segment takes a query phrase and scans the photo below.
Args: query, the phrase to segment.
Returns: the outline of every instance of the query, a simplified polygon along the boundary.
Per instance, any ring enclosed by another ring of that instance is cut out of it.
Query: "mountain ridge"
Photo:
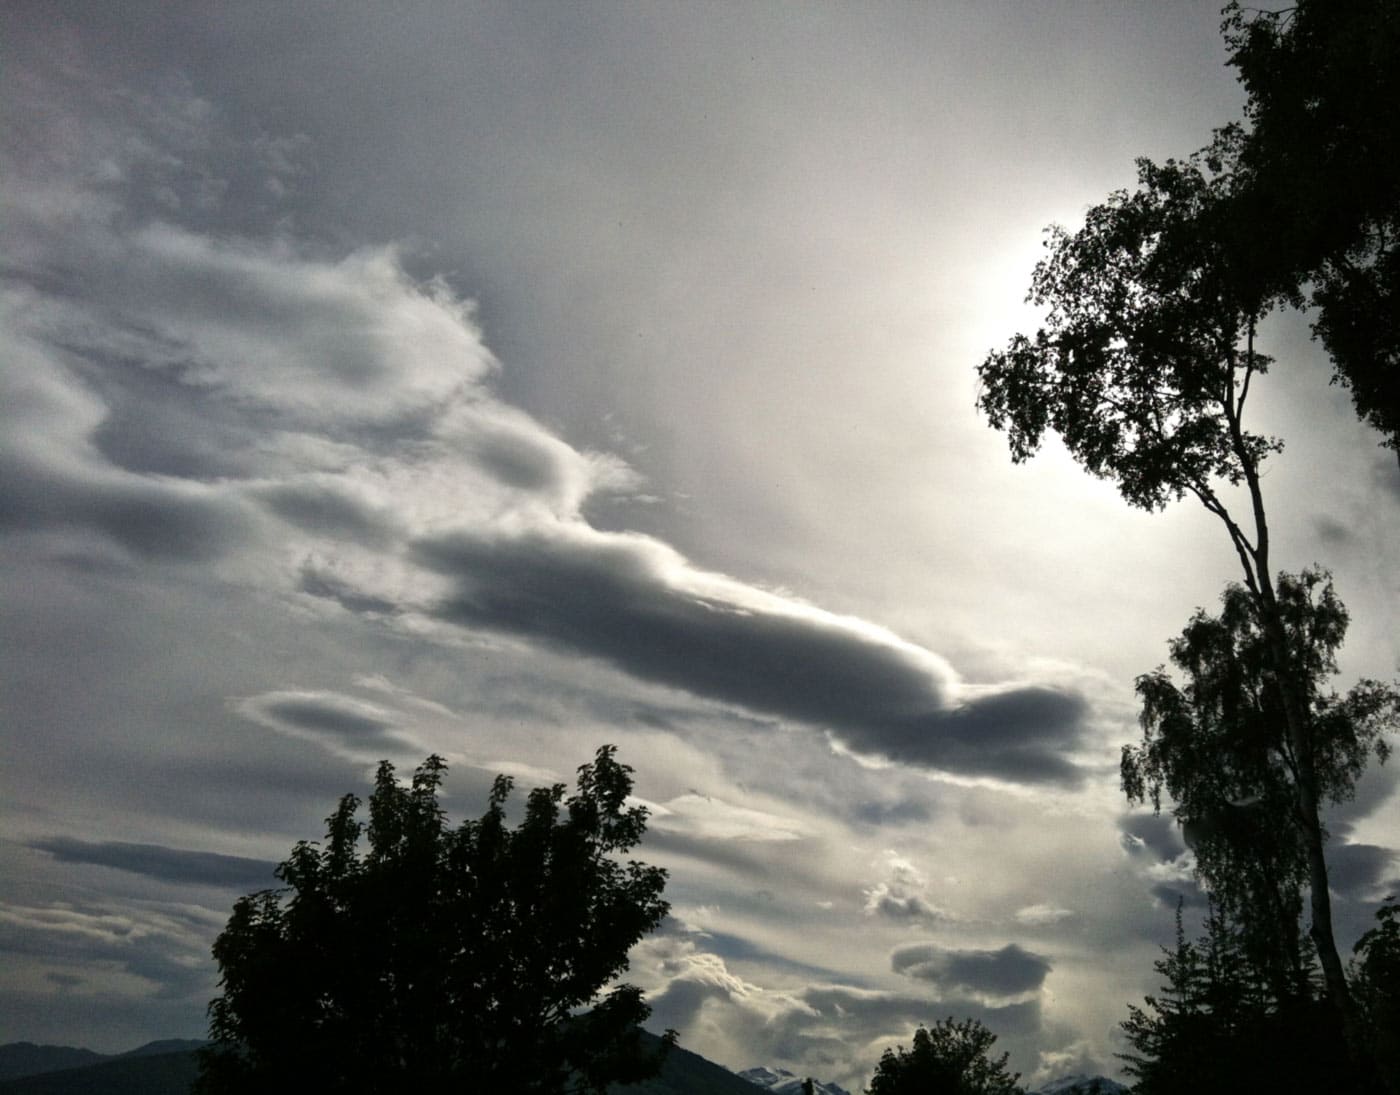
[[[188,1039],[160,1039],[117,1054],[102,1054],[85,1048],[18,1042],[0,1045],[0,1095],[187,1095],[198,1070],[197,1050],[207,1042]],[[659,1076],[638,1084],[610,1088],[610,1095],[754,1095],[756,1088],[778,1095],[801,1095],[802,1078],[785,1069],[757,1066],[736,1073],[678,1045],[672,1049]],[[1097,1080],[1101,1095],[1125,1095],[1128,1088],[1104,1077],[1089,1077],[1079,1074],[1050,1081],[1027,1095],[1092,1095]],[[853,1095],[838,1084],[813,1080],[815,1095]]]

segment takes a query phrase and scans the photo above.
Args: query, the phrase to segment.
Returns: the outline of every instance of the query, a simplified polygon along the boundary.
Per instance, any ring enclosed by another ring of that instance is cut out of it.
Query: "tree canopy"
[[[1143,734],[1141,745],[1122,748],[1122,786],[1130,801],[1148,801],[1159,811],[1164,790],[1195,854],[1196,868],[1222,911],[1245,932],[1245,949],[1280,997],[1303,990],[1307,972],[1298,937],[1302,887],[1309,881],[1308,825],[1297,809],[1301,765],[1297,745],[1288,734],[1258,600],[1236,583],[1226,588],[1218,617],[1199,610],[1171,647],[1171,659],[1185,679],[1181,685],[1162,667],[1137,679]],[[1373,753],[1383,761],[1390,752],[1384,733],[1400,726],[1400,693],[1379,682],[1363,679],[1342,696],[1328,687],[1347,625],[1347,614],[1324,571],[1306,570],[1301,576],[1279,575],[1278,604],[1292,660],[1285,670],[1306,701],[1310,715],[1304,742],[1320,801],[1346,800]]]
[[[1120,1024],[1131,1051],[1121,1055],[1138,1095],[1233,1095],[1245,1091],[1359,1091],[1372,1089],[1349,1060],[1334,1011],[1305,984],[1291,986],[1282,996],[1253,958],[1247,936],[1213,903],[1203,939],[1187,940],[1178,906],[1175,948],[1165,950],[1154,968],[1165,979],[1158,993],[1147,996],[1142,1007],[1129,1005],[1129,1018]]]
[[[997,1037],[974,1018],[957,1022],[950,1017],[936,1022],[931,1029],[921,1026],[915,1031],[909,1051],[902,1046],[885,1050],[866,1095],[1022,1095],[1023,1089],[1016,1083],[1020,1075],[1006,1071],[1007,1053],[993,1059],[988,1054]]]
[[[1306,291],[1316,311],[1313,329],[1331,357],[1336,379],[1350,389],[1358,415],[1382,433],[1400,457],[1400,114],[1389,106],[1400,101],[1400,5],[1394,0],[1305,0],[1273,11],[1244,6],[1235,1],[1225,7],[1224,30],[1232,61],[1249,96],[1237,170],[1239,181],[1233,215],[1244,230],[1237,236],[1239,249],[1254,254],[1256,268],[1267,273],[1271,293],[1301,304]]]
[[[437,797],[447,764],[431,755],[404,787],[387,761],[379,766],[366,824],[356,819],[359,799],[347,794],[328,820],[325,842],[299,842],[277,872],[285,887],[241,897],[214,947],[223,993],[210,1004],[211,1050],[204,1055],[200,1091],[214,1093],[255,1091],[402,1092],[458,1082],[482,1091],[602,1092],[609,1083],[635,1081],[655,1072],[661,1060],[641,1049],[639,1024],[650,1014],[638,988],[610,983],[626,968],[628,950],[666,915],[664,870],[623,858],[644,833],[646,811],[627,804],[632,772],[605,746],[579,771],[574,795],[560,784],[531,791],[518,827],[505,823],[511,779],[497,777],[484,816],[451,829]],[[367,829],[368,850],[357,847]]]
[[[1014,461],[1029,459],[1052,430],[1087,471],[1114,482],[1130,505],[1152,511],[1191,495],[1221,522],[1240,564],[1244,586],[1236,601],[1253,615],[1259,698],[1280,734],[1281,751],[1255,750],[1254,760],[1293,766],[1288,780],[1265,779],[1267,825],[1296,826],[1312,912],[1311,932],[1331,996],[1354,1048],[1361,1035],[1333,932],[1320,803],[1331,794],[1327,757],[1316,752],[1348,707],[1319,707],[1314,688],[1320,674],[1309,661],[1335,650],[1291,626],[1289,613],[1299,608],[1277,589],[1262,482],[1263,464],[1283,443],[1247,428],[1245,410],[1252,387],[1271,362],[1255,348],[1258,323],[1279,302],[1301,304],[1311,283],[1322,334],[1348,314],[1364,344],[1345,365],[1332,341],[1327,344],[1354,395],[1379,378],[1380,410],[1395,412],[1396,355],[1384,347],[1396,318],[1397,159],[1375,166],[1367,149],[1394,148],[1394,120],[1372,122],[1375,103],[1359,91],[1394,85],[1396,0],[1304,1],[1287,12],[1263,13],[1227,6],[1226,33],[1250,96],[1250,124],[1219,128],[1209,146],[1185,160],[1138,161],[1138,185],[1090,209],[1078,232],[1052,227],[1032,278],[1030,300],[1046,309],[1043,327],[988,355],[979,368],[978,406],[1007,437]],[[1159,674],[1142,693],[1148,721],[1161,730],[1173,698]],[[1213,726],[1190,697],[1193,714],[1169,722],[1187,736],[1209,734]],[[1308,218],[1333,213],[1318,206],[1332,187],[1355,187],[1321,231]],[[1368,50],[1359,72],[1347,71],[1346,43]],[[1288,180],[1288,166],[1309,160],[1307,179]],[[1234,710],[1229,731],[1249,734]],[[1298,860],[1279,851],[1278,864],[1292,870]],[[1269,889],[1289,893],[1288,878],[1276,878]],[[1368,34],[1391,49],[1377,54]]]
[[[1400,1090],[1400,898],[1393,894],[1375,914],[1377,925],[1363,934],[1356,944],[1352,972],[1359,1003],[1371,1040],[1375,1062],[1391,1091]]]

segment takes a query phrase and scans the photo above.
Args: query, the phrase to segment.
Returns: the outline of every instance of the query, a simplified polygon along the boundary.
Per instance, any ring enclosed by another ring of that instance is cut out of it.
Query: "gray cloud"
[[[120,473],[82,473],[47,465],[7,444],[0,447],[0,532],[31,532],[39,530],[84,531],[112,540],[138,558],[160,561],[206,562],[225,554],[248,538],[251,517],[235,499],[199,485],[173,483]]]
[[[17,216],[16,238],[46,261],[43,278],[31,269],[27,292],[43,302],[19,329],[34,353],[24,375],[43,396],[46,421],[30,428],[38,442],[14,446],[0,493],[0,528],[88,528],[144,558],[210,560],[248,546],[273,550],[269,513],[307,537],[299,576],[277,563],[277,579],[354,611],[401,619],[423,607],[462,627],[508,633],[610,664],[633,676],[760,713],[827,728],[855,752],[968,775],[1073,786],[1084,778],[1072,755],[1081,744],[1089,706],[1077,692],[1038,684],[970,688],[938,657],[878,627],[695,568],[659,539],[594,530],[580,516],[590,496],[635,489],[638,479],[620,460],[578,450],[486,390],[498,370],[465,302],[439,281],[414,282],[392,248],[366,248],[332,261],[292,246],[212,233],[189,209],[224,200],[194,179],[165,214],[116,218],[92,190],[68,183],[86,214],[59,227],[38,216]],[[183,111],[159,100],[145,153],[112,151],[124,179],[217,131],[211,105],[187,102]],[[267,708],[263,720],[294,731],[368,740],[375,729],[341,713]],[[11,201],[23,215],[43,206],[36,183]],[[393,549],[400,540],[415,544],[408,566]],[[200,433],[207,418],[219,444]]]
[[[1186,851],[1186,845],[1182,837],[1179,825],[1170,815],[1133,813],[1120,817],[1118,824],[1121,833],[1120,844],[1131,856],[1148,853],[1165,862],[1172,861]]]
[[[300,481],[280,483],[255,491],[255,495],[280,517],[303,530],[334,536],[348,537],[367,545],[382,545],[391,538],[392,523],[383,513],[354,494],[342,484],[334,482]]]
[[[1359,843],[1330,845],[1326,851],[1329,887],[1347,898],[1362,899],[1383,883],[1398,881],[1391,873],[1400,861],[1400,853],[1391,848]]]
[[[1357,782],[1352,796],[1342,802],[1327,806],[1324,821],[1329,831],[1336,837],[1343,837],[1351,833],[1358,822],[1372,815],[1388,801],[1400,784],[1400,767],[1393,765],[1384,766],[1373,764],[1368,767]]]
[[[845,1076],[859,1082],[859,1073],[875,1063],[851,1061],[852,1047],[869,1047],[883,1040],[907,1039],[919,1023],[927,1024],[944,1015],[976,1018],[1001,1035],[1031,1035],[1042,1029],[1041,1007],[1038,998],[996,1006],[958,993],[939,998],[827,982],[786,989],[769,989],[731,973],[719,953],[691,951],[684,942],[665,964],[670,974],[663,988],[647,997],[653,1006],[652,1025],[678,1028],[685,1043],[694,1035],[701,1043],[717,1034],[732,1047],[739,1046],[749,1059],[776,1063],[804,1061],[825,1066],[828,1076]]]
[[[300,592],[337,603],[346,610],[355,613],[390,616],[400,612],[400,605],[394,600],[362,591],[327,569],[306,560],[300,569],[296,587]]]
[[[905,799],[893,802],[884,802],[870,801],[857,804],[852,812],[854,818],[872,827],[881,827],[926,822],[933,815],[927,803],[911,799]]]
[[[1163,906],[1175,909],[1179,903],[1186,908],[1205,908],[1208,904],[1208,894],[1197,885],[1184,882],[1180,883],[1164,882],[1153,885],[1150,891],[1154,898]]]
[[[274,864],[257,859],[139,843],[115,842],[92,842],[66,837],[51,837],[28,842],[30,847],[46,852],[61,862],[104,866],[170,882],[245,890],[275,885]]]
[[[953,919],[947,911],[934,905],[918,894],[891,892],[888,886],[883,884],[868,893],[868,899],[865,907],[867,912],[877,914],[888,919],[931,923]]]
[[[887,1029],[903,1024],[909,1029],[921,1022],[927,1024],[939,1013],[950,1013],[979,1019],[999,1033],[1018,1034],[1038,1030],[1041,1022],[1040,1005],[1038,999],[1002,1005],[990,1005],[966,998],[952,997],[931,1001],[924,997],[866,991],[844,986],[812,986],[801,993],[801,1000],[825,1016],[855,1015],[858,1024]]]
[[[462,626],[506,631],[604,660],[636,676],[761,711],[832,728],[852,748],[907,763],[1016,780],[1073,784],[1082,776],[1065,754],[1078,745],[1088,704],[1076,694],[1037,685],[960,697],[950,671],[936,658],[877,629],[691,572],[674,552],[650,538],[583,530],[494,535],[463,531],[418,541],[415,555],[422,564],[455,580],[455,592],[435,605],[437,616]]]
[[[206,956],[216,930],[213,921],[184,916],[172,908],[154,913],[135,907],[62,904],[38,906],[0,904],[0,952],[41,960],[101,980],[108,970],[122,970],[151,982],[156,996],[177,999],[206,994],[215,979]]]
[[[916,943],[898,947],[891,955],[891,968],[901,975],[933,983],[942,989],[1003,997],[1019,995],[1039,989],[1052,967],[1046,958],[1028,951],[1013,943],[998,950],[963,950],[949,949],[928,943]]]
[[[355,698],[334,693],[317,692],[281,691],[244,699],[237,704],[237,710],[246,717],[279,732],[310,739],[333,749],[347,749],[366,754],[382,751],[395,752],[414,747],[414,743],[402,734],[396,723],[396,715],[374,704]]]

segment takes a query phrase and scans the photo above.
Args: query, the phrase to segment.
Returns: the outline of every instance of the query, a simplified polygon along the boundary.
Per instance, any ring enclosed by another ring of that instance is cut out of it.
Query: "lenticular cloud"
[[[467,304],[444,285],[413,282],[390,247],[360,251],[336,261],[308,256],[291,243],[216,238],[157,220],[129,229],[95,212],[66,222],[67,256],[9,297],[8,430],[0,522],[130,559],[220,563],[247,580],[429,634],[462,631],[504,634],[605,664],[633,677],[727,704],[825,729],[853,753],[971,776],[1072,785],[1081,776],[1073,761],[1088,707],[1074,691],[1041,685],[968,688],[944,659],[877,626],[699,568],[658,538],[592,528],[582,508],[594,494],[638,490],[642,478],[615,456],[582,452],[494,395],[490,381],[498,369]]]

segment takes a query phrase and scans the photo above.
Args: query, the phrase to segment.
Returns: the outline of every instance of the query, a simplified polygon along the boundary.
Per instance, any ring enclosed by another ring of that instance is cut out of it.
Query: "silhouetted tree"
[[[1303,0],[1271,11],[1232,2],[1225,9],[1224,31],[1234,65],[1248,94],[1247,125],[1242,128],[1233,213],[1240,230],[1234,238],[1269,281],[1269,291],[1300,304],[1306,288],[1318,313],[1313,328],[1333,361],[1336,378],[1350,389],[1358,415],[1382,432],[1400,457],[1400,113],[1384,104],[1400,102],[1400,7],[1396,0]]]
[[[655,1073],[661,1059],[641,1049],[639,1025],[650,1012],[637,988],[623,984],[603,991],[626,967],[628,950],[665,916],[664,870],[622,858],[644,833],[646,811],[627,804],[632,774],[606,745],[578,772],[576,793],[566,798],[563,784],[533,790],[518,828],[508,828],[504,812],[513,781],[497,777],[484,816],[449,828],[437,795],[447,766],[439,756],[429,757],[404,787],[387,761],[379,765],[366,826],[355,817],[360,800],[348,794],[328,821],[325,843],[299,842],[277,872],[286,888],[242,897],[214,946],[223,993],[210,1004],[212,1048],[203,1057],[199,1091],[211,1093],[265,1091],[370,1092],[433,1091],[454,1083],[470,1090],[526,1092],[602,1092],[610,1082],[631,1082]],[[368,850],[356,846],[367,827]]]
[[[994,1060],[987,1055],[997,1037],[974,1018],[957,1022],[950,1017],[936,1022],[931,1030],[922,1026],[916,1030],[909,1051],[902,1046],[885,1050],[866,1095],[1023,1095],[1023,1089],[1016,1083],[1020,1075],[1006,1071],[1007,1053]]]
[[[1352,972],[1358,1000],[1371,1042],[1376,1065],[1391,1091],[1400,1091],[1400,902],[1392,895],[1375,915],[1379,925],[1364,933],[1355,946]]]
[[[1220,909],[1212,904],[1203,939],[1192,943],[1186,939],[1178,906],[1175,949],[1165,950],[1154,968],[1166,980],[1158,994],[1146,997],[1144,1007],[1129,1006],[1129,1018],[1120,1025],[1133,1051],[1122,1056],[1137,1095],[1169,1095],[1187,1091],[1197,1095],[1234,1095],[1246,1091],[1367,1091],[1346,1052],[1334,1011],[1307,980],[1282,995],[1251,961],[1246,940]]]
[[[1283,443],[1247,430],[1243,416],[1252,384],[1270,362],[1254,349],[1257,323],[1270,305],[1270,285],[1233,239],[1231,200],[1241,182],[1231,171],[1239,134],[1222,133],[1213,147],[1185,162],[1140,160],[1138,190],[1120,191],[1089,211],[1080,232],[1051,228],[1045,257],[1034,270],[1030,298],[1048,309],[1045,326],[1032,338],[1018,333],[1005,351],[990,353],[981,366],[978,405],[996,428],[1006,431],[1014,461],[1029,459],[1050,429],[1091,473],[1114,481],[1129,504],[1152,511],[1190,494],[1221,522],[1239,561],[1268,670],[1266,679],[1295,767],[1290,814],[1299,827],[1308,878],[1314,941],[1332,999],[1354,1046],[1359,1035],[1333,930],[1319,806],[1322,789],[1312,742],[1326,737],[1315,729],[1309,674],[1297,670],[1317,650],[1290,642],[1287,606],[1280,602],[1270,558],[1270,540],[1261,482],[1261,465]],[[1248,517],[1231,512],[1221,484],[1246,489]]]
[[[1249,958],[1282,999],[1302,991],[1306,964],[1298,935],[1302,888],[1309,879],[1308,819],[1299,815],[1300,747],[1307,754],[1317,800],[1336,802],[1349,798],[1373,751],[1383,762],[1390,751],[1383,733],[1400,725],[1400,693],[1375,681],[1362,680],[1343,697],[1327,689],[1349,618],[1325,573],[1311,569],[1300,576],[1279,575],[1277,605],[1284,626],[1289,658],[1285,671],[1308,711],[1301,743],[1287,734],[1277,673],[1262,626],[1258,600],[1236,583],[1226,588],[1219,617],[1199,610],[1171,648],[1171,659],[1186,678],[1180,687],[1162,667],[1137,679],[1143,737],[1141,745],[1123,747],[1121,770],[1123,788],[1130,802],[1148,801],[1159,811],[1164,789],[1194,853],[1198,872],[1225,915],[1243,931]]]

